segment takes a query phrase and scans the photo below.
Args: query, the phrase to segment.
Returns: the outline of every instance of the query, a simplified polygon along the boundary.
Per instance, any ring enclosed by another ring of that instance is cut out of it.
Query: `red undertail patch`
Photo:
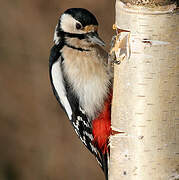
[[[94,140],[93,141],[94,145],[95,145],[101,150],[103,154],[107,153],[108,149],[108,143],[109,137],[111,133],[111,107],[112,95],[110,95],[108,99],[105,102],[103,110],[96,119],[94,119],[92,123],[93,131]]]

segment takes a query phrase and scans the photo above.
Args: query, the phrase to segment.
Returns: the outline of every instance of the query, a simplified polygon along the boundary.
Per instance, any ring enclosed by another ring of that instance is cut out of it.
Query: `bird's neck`
[[[65,40],[65,44],[69,47],[77,50],[84,51],[90,51],[93,47],[91,44],[84,39],[80,39],[76,37],[72,38],[73,37],[68,38],[70,37],[66,37]]]

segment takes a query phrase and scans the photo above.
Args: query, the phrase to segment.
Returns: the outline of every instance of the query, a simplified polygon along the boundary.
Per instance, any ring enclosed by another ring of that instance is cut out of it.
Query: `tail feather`
[[[105,176],[105,179],[108,180],[108,156],[106,152],[105,154],[101,154],[102,166],[103,171]]]

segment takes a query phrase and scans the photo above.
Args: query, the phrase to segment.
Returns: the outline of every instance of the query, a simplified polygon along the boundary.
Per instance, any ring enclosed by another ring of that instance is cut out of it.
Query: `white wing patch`
[[[55,90],[56,90],[61,102],[61,103],[65,109],[70,120],[72,119],[72,110],[68,100],[66,96],[66,92],[63,82],[63,78],[61,69],[60,65],[61,61],[61,58],[59,58],[52,66],[52,71],[51,69],[52,77],[53,84],[55,88]]]

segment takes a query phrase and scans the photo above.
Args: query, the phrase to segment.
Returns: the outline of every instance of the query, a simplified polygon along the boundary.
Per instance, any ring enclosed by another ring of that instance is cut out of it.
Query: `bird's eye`
[[[78,23],[76,23],[76,29],[79,29],[77,30],[82,29],[82,25]]]

